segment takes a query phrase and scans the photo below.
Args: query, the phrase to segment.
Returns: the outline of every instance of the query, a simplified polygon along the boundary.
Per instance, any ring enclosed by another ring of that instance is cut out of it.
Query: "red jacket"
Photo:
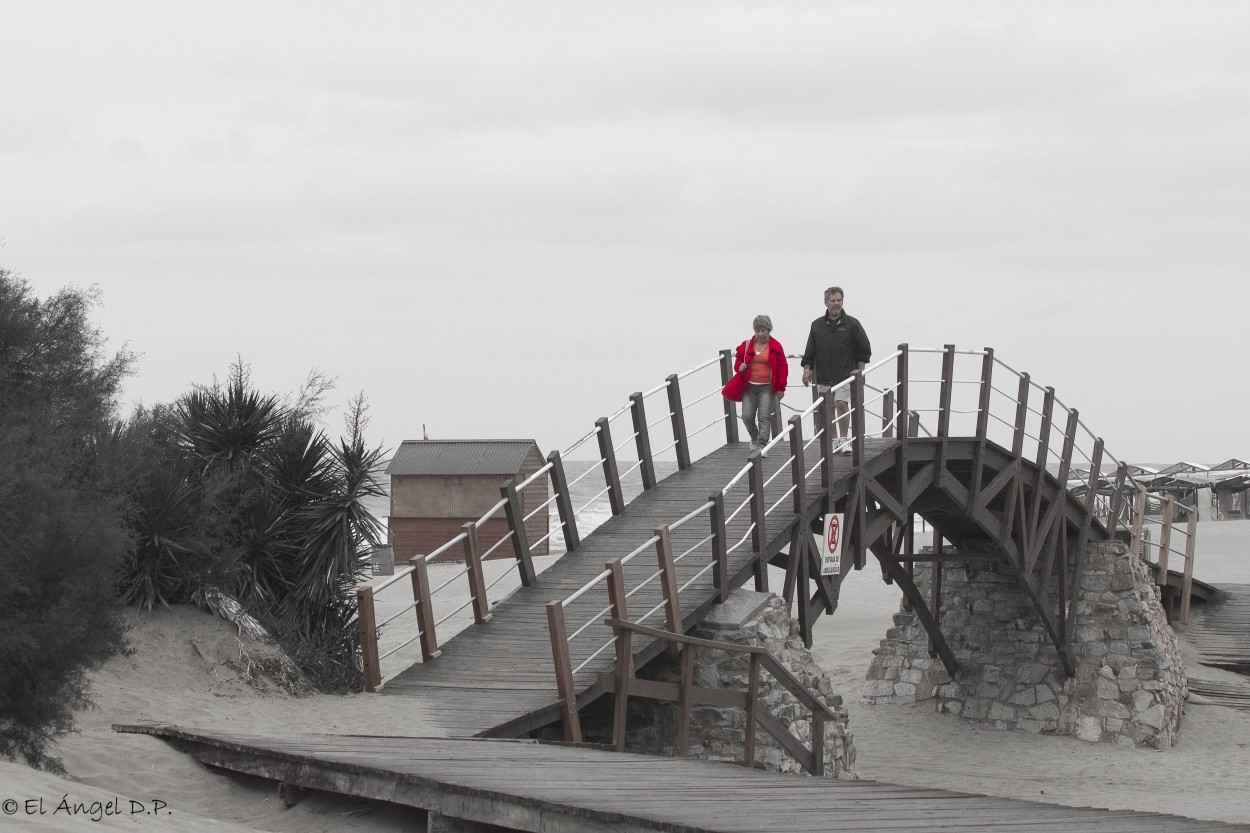
[[[784,349],[778,341],[770,336],[769,341],[769,357],[771,373],[771,386],[774,392],[784,392],[787,386],[788,376],[788,361],[785,355]],[[753,336],[736,347],[734,368],[735,372],[743,377],[741,383],[744,390],[747,383],[748,364],[755,354],[755,340]]]

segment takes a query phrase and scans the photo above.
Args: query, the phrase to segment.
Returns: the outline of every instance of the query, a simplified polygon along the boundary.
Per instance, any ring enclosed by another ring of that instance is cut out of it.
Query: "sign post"
[[[820,548],[821,558],[821,575],[840,575],[841,571],[842,545],[843,530],[845,526],[845,517],[843,513],[831,513],[824,516],[824,532]]]

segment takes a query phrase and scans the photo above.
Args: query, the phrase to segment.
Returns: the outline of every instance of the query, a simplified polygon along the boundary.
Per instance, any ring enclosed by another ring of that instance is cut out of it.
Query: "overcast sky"
[[[338,377],[337,402],[363,390],[372,405],[371,441],[391,447],[428,429],[431,438],[524,437],[561,449],[639,391],[747,337],[754,314],[769,313],[787,350],[800,353],[825,285],[839,283],[882,357],[898,344],[992,346],[1003,360],[1057,390],[1121,459],[1160,462],[1250,457],[1246,272],[1250,254],[1250,4],[1243,2],[520,2],[4,2],[0,35],[0,261],[46,295],[65,285],[99,285],[104,303],[96,318],[112,344],[143,355],[126,403],[168,401],[243,357],[263,388],[293,392],[312,367]]]

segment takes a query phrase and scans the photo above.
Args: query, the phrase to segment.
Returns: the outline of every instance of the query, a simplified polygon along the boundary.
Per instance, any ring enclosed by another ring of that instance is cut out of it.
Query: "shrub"
[[[87,672],[124,648],[121,608],[112,591],[114,573],[127,550],[127,540],[119,517],[113,418],[118,389],[133,360],[125,350],[108,359],[103,352],[103,338],[87,316],[96,299],[94,291],[65,289],[43,302],[32,296],[28,284],[8,271],[0,269],[0,755],[19,756],[36,766],[57,770],[60,762],[46,753],[47,743],[73,728],[73,712],[90,702]]]

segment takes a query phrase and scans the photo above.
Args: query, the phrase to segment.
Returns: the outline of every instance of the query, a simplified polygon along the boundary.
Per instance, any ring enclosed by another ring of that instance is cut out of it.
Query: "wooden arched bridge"
[[[765,730],[812,773],[822,771],[825,706],[761,649],[707,643],[685,634],[737,586],[768,587],[768,566],[785,568],[783,588],[809,641],[817,616],[835,612],[842,576],[875,560],[885,579],[896,583],[928,632],[935,652],[953,673],[957,660],[941,635],[941,566],[950,560],[994,558],[1025,587],[1062,662],[1073,670],[1073,592],[1080,579],[1085,542],[1123,535],[1156,563],[1156,581],[1177,583],[1177,616],[1188,615],[1196,516],[1165,498],[1148,496],[1055,392],[1007,366],[990,350],[916,349],[905,346],[848,380],[851,414],[839,425],[824,397],[794,409],[761,455],[739,442],[735,408],[719,395],[731,369],[729,351],[639,394],[525,481],[504,483],[497,505],[436,551],[415,558],[390,580],[358,594],[367,690],[413,699],[414,712],[428,716],[420,737],[320,735],[255,736],[171,726],[117,726],[118,731],[159,735],[211,765],[270,778],[295,788],[310,788],[385,800],[427,811],[429,829],[605,830],[746,831],[782,828],[857,830],[985,829],[1029,831],[1095,829],[1108,831],[1250,829],[1147,813],[1083,809],[862,781],[804,779],[704,762],[511,740],[557,722],[568,740],[581,741],[580,709],[614,691],[616,746],[623,748],[625,705],[634,695],[678,701],[677,752],[685,752],[692,703],[738,706],[746,711],[745,763],[752,763],[756,728]],[[667,648],[700,643],[749,653],[749,682],[745,693],[693,687],[691,650],[684,650],[680,684],[637,680],[632,671]],[[525,521],[520,493],[545,488],[567,552],[540,574],[534,569]],[[811,747],[804,747],[778,719],[760,710],[755,686],[766,672],[793,693],[812,715]],[[393,671],[383,686],[381,669],[406,642],[378,654],[378,632],[402,616],[416,622],[422,662]],[[812,532],[830,511],[844,515],[845,556],[835,572],[823,574]],[[428,563],[455,549],[465,558],[461,570],[432,587]],[[373,597],[410,592],[412,601],[379,623]],[[936,562],[930,596],[923,597],[911,576],[919,560]],[[912,534],[918,516],[934,527],[936,546],[918,550]],[[443,642],[438,630],[470,607],[474,623]],[[504,556],[516,565],[488,584],[483,560]],[[592,530],[584,520],[605,495],[613,516]],[[479,534],[500,513],[510,530],[497,540],[482,541]],[[601,490],[578,508],[572,497],[597,479]],[[673,475],[657,478],[657,458],[676,465]],[[509,593],[496,588],[510,576],[519,585]]]
[[[768,589],[768,565],[785,568],[784,597],[793,605],[808,643],[817,617],[836,610],[842,576],[875,560],[885,580],[896,583],[928,633],[934,650],[953,675],[958,663],[940,628],[941,566],[946,561],[997,559],[1024,586],[1068,674],[1074,672],[1072,599],[1081,576],[1085,543],[1123,535],[1155,558],[1159,583],[1168,582],[1168,560],[1184,562],[1178,616],[1189,614],[1195,515],[1168,500],[1157,518],[1147,514],[1152,505],[1122,464],[1055,393],[999,360],[992,349],[900,348],[848,380],[851,413],[838,420],[822,396],[781,422],[764,452],[749,454],[739,439],[735,407],[718,393],[732,369],[729,351],[630,399],[628,403],[522,483],[504,483],[497,505],[437,551],[418,557],[384,586],[359,591],[368,690],[382,685],[376,638],[373,595],[395,585],[411,586],[413,602],[392,616],[416,616],[422,661],[390,677],[383,693],[434,697],[461,735],[517,737],[559,719],[569,740],[581,740],[579,710],[605,693],[630,685],[630,672],[666,649],[649,628],[682,635],[739,585]],[[567,554],[536,577],[517,494],[547,485]],[[593,531],[581,530],[570,487],[585,478],[599,478],[614,514]],[[439,625],[457,612],[439,603],[439,590],[465,577],[475,622],[444,645],[438,638]],[[836,573],[823,575],[813,533],[831,511],[844,515],[844,557]],[[502,553],[514,557],[521,587],[496,603],[489,600],[482,559]],[[465,568],[441,587],[431,587],[426,564],[454,548],[463,553]],[[916,561],[937,562],[931,596],[923,597],[911,577]],[[499,512],[507,516],[509,531],[498,541],[479,542],[477,531]],[[912,534],[918,516],[935,529],[935,547],[919,550]],[[570,482],[564,466],[587,448],[598,458]],[[659,482],[654,463],[662,454],[676,461],[677,472]],[[630,500],[621,477],[637,470],[643,489]],[[992,541],[994,556],[968,543]],[[695,448],[719,443],[724,442],[696,460]],[[685,404],[685,391],[696,383],[698,395]]]

